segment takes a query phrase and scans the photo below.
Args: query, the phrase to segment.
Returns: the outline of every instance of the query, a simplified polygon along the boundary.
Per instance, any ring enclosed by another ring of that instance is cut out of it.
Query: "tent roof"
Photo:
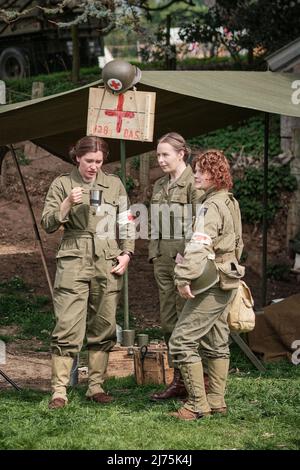
[[[188,139],[242,120],[258,112],[266,112],[300,117],[300,107],[292,103],[292,82],[300,77],[296,75],[285,73],[259,72],[199,71],[155,71],[151,72],[143,72],[141,81],[138,85],[138,91],[153,91],[157,92],[155,117],[154,142],[161,135],[170,131],[178,131]],[[68,160],[68,150],[71,144],[86,133],[89,87],[98,86],[100,82],[95,82],[83,87],[70,91],[42,98],[0,107],[0,146],[25,140],[30,140],[63,159]],[[130,156],[140,154],[153,148],[153,143],[126,141],[126,155]],[[110,139],[110,160],[119,160],[119,140]]]

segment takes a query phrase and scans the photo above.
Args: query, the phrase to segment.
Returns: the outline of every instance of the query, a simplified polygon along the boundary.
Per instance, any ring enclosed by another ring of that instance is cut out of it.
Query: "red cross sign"
[[[135,114],[134,112],[128,111],[123,111],[124,98],[124,94],[119,94],[118,97],[117,109],[115,110],[105,110],[105,115],[110,116],[115,116],[117,117],[116,130],[117,133],[120,133],[122,128],[122,119],[125,118],[130,118],[130,119],[134,118]]]
[[[106,138],[120,139],[138,141],[152,142],[154,129],[154,118],[156,93],[150,92],[127,91],[118,95],[109,92],[103,88],[90,88],[89,93],[89,98],[87,128],[86,134]],[[112,79],[111,86],[117,88],[117,79]]]

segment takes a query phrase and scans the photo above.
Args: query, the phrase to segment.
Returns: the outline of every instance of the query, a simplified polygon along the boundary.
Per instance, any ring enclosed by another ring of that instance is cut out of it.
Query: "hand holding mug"
[[[82,203],[82,195],[84,191],[85,190],[81,187],[76,187],[72,189],[71,192],[68,197],[70,203],[73,205]]]

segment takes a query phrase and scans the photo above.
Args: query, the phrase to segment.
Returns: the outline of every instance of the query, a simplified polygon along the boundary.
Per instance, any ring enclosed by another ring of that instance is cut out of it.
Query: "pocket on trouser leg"
[[[62,253],[57,256],[57,266],[55,279],[54,286],[55,289],[58,288],[72,289],[74,286],[74,282],[77,280],[79,272],[81,271],[82,265],[83,257],[73,253]]]
[[[111,273],[111,271],[116,264],[116,261],[112,259],[113,260],[108,260],[106,261],[107,265],[107,282],[106,291],[107,293],[120,292],[122,288],[123,284],[123,275],[121,276]]]

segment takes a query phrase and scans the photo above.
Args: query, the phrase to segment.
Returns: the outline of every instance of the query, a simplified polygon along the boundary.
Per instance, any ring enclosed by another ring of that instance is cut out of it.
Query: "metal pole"
[[[264,162],[263,166],[264,170],[263,181],[263,235],[262,258],[262,282],[261,301],[263,308],[266,304],[267,294],[267,242],[268,222],[267,218],[268,204],[268,164],[269,142],[269,113],[265,113],[264,128]]]
[[[48,284],[49,289],[52,297],[53,295],[53,289],[51,281],[46,262],[41,238],[38,229],[34,214],[32,208],[31,204],[22,174],[20,168],[17,158],[15,150],[11,144],[10,146],[10,150],[14,160],[20,179],[22,187],[30,214],[31,215],[32,223],[39,249],[42,261]]]
[[[236,343],[245,354],[252,363],[259,371],[263,372],[267,371],[263,365],[255,355],[249,347],[247,343],[242,339],[238,333],[230,332],[230,336]]]
[[[69,385],[72,387],[75,387],[78,383],[78,372],[80,356],[79,354],[80,353],[76,354],[73,360],[72,369],[71,369]]]
[[[0,375],[2,375],[16,390],[21,391],[21,388],[11,379],[0,369]]]
[[[123,304],[124,302],[124,328],[125,330],[129,329],[129,311],[128,290],[128,271],[126,271],[123,277],[124,285],[123,289],[124,297]],[[124,186],[126,189],[126,154],[125,141],[121,139],[120,141],[120,145],[121,167],[121,178]]]

